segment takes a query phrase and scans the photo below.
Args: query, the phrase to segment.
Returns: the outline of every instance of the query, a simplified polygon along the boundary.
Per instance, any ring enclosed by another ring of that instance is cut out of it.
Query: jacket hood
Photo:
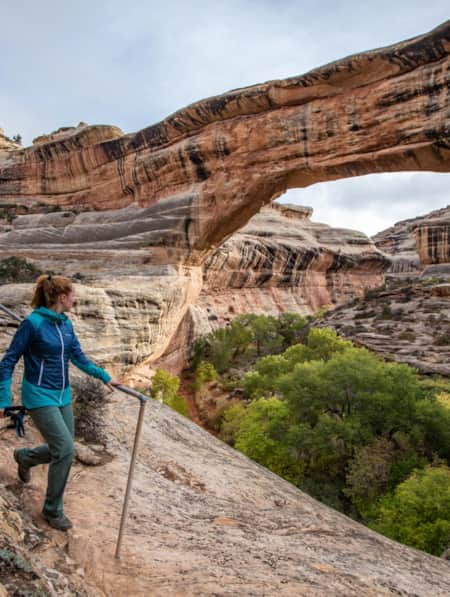
[[[45,307],[39,307],[33,311],[33,313],[37,313],[53,321],[67,321],[68,317],[63,313],[57,313]]]

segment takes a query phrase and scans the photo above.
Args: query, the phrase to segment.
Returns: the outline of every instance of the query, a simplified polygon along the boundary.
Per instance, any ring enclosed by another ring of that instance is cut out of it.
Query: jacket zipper
[[[38,386],[40,386],[42,382],[43,373],[44,369],[44,365],[45,359],[41,359],[40,369],[38,382]]]
[[[63,380],[62,386],[62,390],[60,396],[60,404],[61,404],[64,391],[65,382],[64,361],[64,343],[62,335],[60,330],[56,322],[55,321],[55,326],[57,330],[58,334],[60,338],[62,350],[61,354],[62,372],[62,382]]]

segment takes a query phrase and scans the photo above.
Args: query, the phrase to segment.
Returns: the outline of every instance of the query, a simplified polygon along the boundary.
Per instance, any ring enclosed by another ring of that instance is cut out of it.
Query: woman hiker
[[[14,367],[23,354],[24,360],[24,374],[22,382],[22,404],[28,411],[34,423],[47,443],[31,448],[14,449],[14,457],[18,465],[18,476],[24,484],[30,482],[30,468],[40,464],[49,464],[47,492],[42,513],[44,519],[54,528],[65,532],[73,525],[65,515],[63,509],[63,496],[74,456],[74,425],[68,371],[69,360],[77,367],[86,373],[103,381],[111,392],[118,383],[107,372],[90,361],[83,352],[70,320],[64,313],[70,311],[74,304],[74,289],[70,279],[60,276],[42,275],[37,280],[31,305],[35,309],[20,325],[0,365],[0,409],[12,405],[11,384]]]

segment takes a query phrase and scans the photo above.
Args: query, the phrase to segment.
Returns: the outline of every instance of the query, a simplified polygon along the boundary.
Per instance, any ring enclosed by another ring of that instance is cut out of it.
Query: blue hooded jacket
[[[23,354],[24,360],[24,374],[22,384],[22,403],[28,409],[49,406],[65,406],[71,402],[71,393],[68,370],[69,360],[77,367],[86,373],[108,383],[112,378],[107,372],[90,361],[83,352],[70,320],[64,313],[59,314],[44,307],[38,307],[20,325],[0,365],[0,408],[9,407],[12,402],[11,386],[14,367]]]

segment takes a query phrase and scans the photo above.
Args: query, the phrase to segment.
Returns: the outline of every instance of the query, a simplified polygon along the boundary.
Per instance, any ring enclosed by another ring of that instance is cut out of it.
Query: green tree
[[[183,397],[178,395],[178,391],[180,384],[180,379],[176,376],[171,376],[165,369],[157,369],[152,379],[152,387],[154,394],[157,398],[161,398],[163,402],[184,416],[188,416],[188,412],[186,403]]]
[[[253,398],[264,396],[269,396],[275,393],[278,383],[278,378],[283,374],[289,372],[291,365],[289,361],[282,355],[271,355],[259,359],[255,365],[255,370],[247,373],[243,379],[242,385],[247,395]]]
[[[196,389],[200,389],[204,384],[210,381],[216,380],[218,378],[218,374],[213,364],[207,361],[201,361],[196,369],[195,383]]]
[[[428,466],[422,470],[415,471],[407,480],[397,486],[393,494],[386,495],[380,502],[369,525],[373,529],[395,540],[438,556],[450,545],[450,469],[446,466]]]
[[[192,366],[193,370],[196,370],[201,361],[208,359],[209,343],[208,336],[202,336],[195,340],[193,344],[192,351]]]
[[[231,446],[234,446],[240,427],[241,422],[245,416],[246,412],[246,406],[241,402],[235,402],[224,411],[220,429],[220,438]]]
[[[241,316],[234,320],[228,327],[218,329],[200,338],[194,343],[193,352],[193,366],[195,370],[203,360],[211,362],[217,371],[221,373],[225,372],[235,361],[243,356],[251,344],[253,339],[252,331],[248,327],[250,321],[247,316],[245,318]]]
[[[277,333],[281,336],[284,349],[300,341],[303,337],[308,322],[305,318],[296,313],[286,312],[280,315],[277,320]]]
[[[288,402],[296,420],[314,423],[320,413],[326,413],[342,420],[349,418],[358,419],[366,439],[372,435],[394,432],[398,430],[410,429],[414,422],[415,402],[420,394],[416,372],[406,365],[386,364],[363,348],[346,348],[343,352],[337,353],[326,361],[313,361],[297,364],[292,373],[283,376],[279,381],[279,389]],[[320,348],[323,355],[327,351]]]
[[[227,328],[217,330],[208,336],[208,344],[207,358],[214,366],[219,373],[223,373],[230,368],[232,361],[232,357],[234,352],[234,348],[232,344],[232,339]]]
[[[436,396],[432,396],[428,399],[421,400],[417,405],[416,411],[417,411],[416,417],[417,425],[423,432],[423,439],[430,452],[435,452],[440,456],[450,462],[450,409],[443,400],[439,400]]]
[[[368,518],[376,502],[381,495],[391,490],[398,484],[406,479],[414,469],[424,467],[427,463],[426,459],[415,452],[409,441],[408,435],[398,433],[395,441],[386,437],[376,437],[368,444],[357,448],[353,457],[349,463],[346,478],[346,486],[343,490],[344,494],[351,498],[353,504],[363,518]]]
[[[333,329],[329,328],[311,328],[306,340],[306,345],[309,352],[309,360],[329,360],[334,354],[343,352],[348,348],[352,347],[352,343],[341,339]]]
[[[250,328],[253,335],[253,340],[256,346],[256,350],[257,356],[261,356],[264,352],[269,353],[277,352],[280,350],[283,343],[283,338],[278,332],[277,320],[271,316],[260,315],[253,318],[250,323]]]
[[[235,443],[235,447],[251,458],[270,469],[275,473],[292,482],[298,484],[303,475],[304,464],[291,455],[289,447],[283,441],[290,423],[290,414],[286,404],[276,398],[263,398],[248,405],[247,411],[240,424]]]

